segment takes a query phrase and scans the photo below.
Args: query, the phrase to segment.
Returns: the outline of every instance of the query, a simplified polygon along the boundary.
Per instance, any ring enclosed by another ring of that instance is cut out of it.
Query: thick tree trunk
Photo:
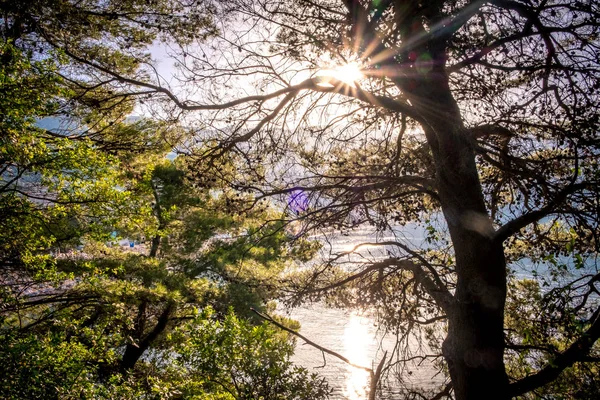
[[[454,304],[448,316],[449,332],[443,347],[444,356],[448,363],[455,393],[457,399],[507,399],[508,383],[503,360],[504,347],[503,316],[506,294],[506,266],[502,245],[493,240],[493,229],[486,212],[472,149],[463,134],[462,124],[458,121],[450,125],[446,122],[442,125],[433,127],[437,137],[448,136],[439,141],[436,169],[438,188],[444,214],[447,221],[455,253],[457,281]]]
[[[438,192],[455,251],[457,282],[455,301],[448,313],[449,332],[443,346],[443,354],[448,364],[453,386],[457,400],[508,399],[508,379],[505,371],[503,359],[504,348],[503,317],[506,295],[506,265],[502,245],[493,239],[493,228],[488,216],[479,179],[472,142],[463,124],[459,110],[448,85],[448,81],[440,63],[413,93],[411,100],[429,125],[424,127],[435,163]]]
[[[415,2],[400,0],[395,2],[395,16],[402,42],[399,52],[392,57],[383,56],[389,51],[379,40],[362,2],[346,0],[347,6],[354,29],[364,31],[357,39],[359,43],[369,43],[369,49],[364,49],[366,53],[381,52],[379,59],[385,71],[390,71],[389,78],[398,86],[419,116],[434,160],[438,195],[448,225],[455,254],[457,283],[453,303],[446,308],[449,327],[448,335],[443,345],[443,354],[448,364],[456,400],[508,399],[508,380],[503,361],[504,346],[503,317],[506,295],[506,263],[501,242],[494,240],[493,227],[488,216],[476,165],[472,140],[464,126],[460,111],[451,91],[445,69],[447,40],[443,32],[424,25],[424,16],[430,22],[442,23],[441,2],[425,2],[419,13]],[[379,45],[375,50],[371,42]]]
[[[458,277],[454,308],[448,316],[449,329],[447,337],[443,345],[443,353],[448,365],[453,385],[457,399],[508,399],[508,379],[506,375],[503,360],[504,347],[503,326],[503,312],[506,293],[505,279],[498,272],[505,267],[502,250],[485,240],[475,237],[477,234],[464,234],[453,240],[456,251]]]

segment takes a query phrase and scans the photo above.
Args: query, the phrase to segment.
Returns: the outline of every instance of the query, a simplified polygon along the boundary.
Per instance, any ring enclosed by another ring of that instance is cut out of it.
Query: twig
[[[262,313],[251,307],[251,311],[253,312],[263,319],[269,322],[283,330],[296,336],[303,340],[308,344],[314,347],[323,352],[331,355],[337,358],[354,367],[367,371],[371,374],[373,374],[373,370],[370,368],[358,365],[353,363],[347,358],[336,352],[326,348],[310,340],[301,334],[283,325],[272,318],[272,317],[265,313]]]
[[[375,372],[370,368],[358,365],[353,363],[347,358],[336,352],[319,345],[316,343],[310,340],[301,334],[283,325],[275,320],[269,315],[265,313],[262,313],[251,307],[251,311],[258,315],[261,318],[269,322],[283,330],[305,341],[305,343],[318,349],[323,353],[323,358],[325,359],[324,352],[338,358],[351,366],[369,372],[370,378],[370,383],[369,400],[375,400],[376,389],[382,373],[384,364],[387,357],[387,351],[385,352],[383,357],[379,363]]]

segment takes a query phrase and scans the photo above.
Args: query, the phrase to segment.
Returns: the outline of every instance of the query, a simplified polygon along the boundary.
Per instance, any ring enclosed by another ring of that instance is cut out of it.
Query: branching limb
[[[264,102],[285,95],[296,94],[302,90],[311,90],[324,93],[333,93],[347,96],[363,101],[372,105],[403,113],[419,122],[424,123],[419,114],[415,112],[409,104],[384,96],[376,95],[359,88],[354,87],[334,78],[327,78],[327,82],[323,83],[323,77],[307,79],[296,85],[288,86],[264,95],[248,96],[228,102],[217,104],[197,104],[187,101],[182,101],[170,90],[160,85],[124,76],[106,67],[77,55],[67,48],[63,48],[66,54],[76,61],[94,68],[116,79],[120,82],[139,87],[143,87],[165,95],[180,109],[188,111],[215,110],[223,110],[232,108],[236,106],[253,102]],[[48,35],[44,35],[45,40],[55,47],[60,48]]]
[[[439,282],[439,277],[435,276],[433,280],[424,269],[419,265],[409,260],[401,260],[394,258],[390,258],[379,262],[372,263],[362,270],[339,281],[331,284],[324,287],[307,289],[304,293],[312,293],[328,291],[345,285],[363,277],[374,271],[377,271],[383,268],[390,267],[411,272],[416,280],[435,301],[437,305],[448,314],[453,304],[454,299],[452,295],[444,285]],[[383,245],[386,243],[392,245],[398,242],[386,242],[384,243],[374,243],[378,245]]]
[[[521,229],[532,223],[536,222],[554,212],[560,204],[561,204],[566,200],[569,195],[581,190],[583,190],[589,186],[589,183],[583,182],[584,183],[571,184],[558,193],[547,205],[537,210],[532,211],[522,215],[506,223],[497,230],[494,239],[497,241],[502,242],[519,231]]]
[[[594,344],[600,337],[600,308],[598,308],[591,319],[592,323],[590,327],[584,332],[580,338],[571,344],[568,348],[553,359],[542,369],[536,373],[513,383],[509,387],[511,397],[517,396],[531,391],[543,386],[553,381],[567,368],[580,361],[586,361],[589,352]]]

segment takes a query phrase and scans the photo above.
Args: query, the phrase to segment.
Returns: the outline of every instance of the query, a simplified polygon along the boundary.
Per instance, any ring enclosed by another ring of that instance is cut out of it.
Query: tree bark
[[[494,231],[486,209],[471,140],[464,125],[456,102],[452,95],[443,66],[444,54],[430,49],[437,61],[433,70],[426,75],[410,93],[410,100],[426,122],[424,129],[433,154],[435,164],[438,193],[455,252],[457,284],[453,303],[448,314],[448,335],[443,344],[443,354],[447,362],[457,400],[508,399],[508,380],[503,361],[504,345],[503,318],[506,295],[506,264],[502,244],[494,240]]]

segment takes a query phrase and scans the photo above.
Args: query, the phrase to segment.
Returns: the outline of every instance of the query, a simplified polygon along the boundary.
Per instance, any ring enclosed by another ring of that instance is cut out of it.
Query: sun
[[[319,84],[320,86],[333,87],[332,83],[328,82],[327,78],[333,78],[355,87],[357,81],[365,77],[364,76],[358,63],[353,62],[347,64],[336,67],[329,69],[325,69],[318,71],[315,75],[317,78],[321,78]]]
[[[364,76],[358,64],[356,63],[350,63],[339,67],[334,70],[338,76],[338,79],[347,83],[351,84],[363,78]]]

